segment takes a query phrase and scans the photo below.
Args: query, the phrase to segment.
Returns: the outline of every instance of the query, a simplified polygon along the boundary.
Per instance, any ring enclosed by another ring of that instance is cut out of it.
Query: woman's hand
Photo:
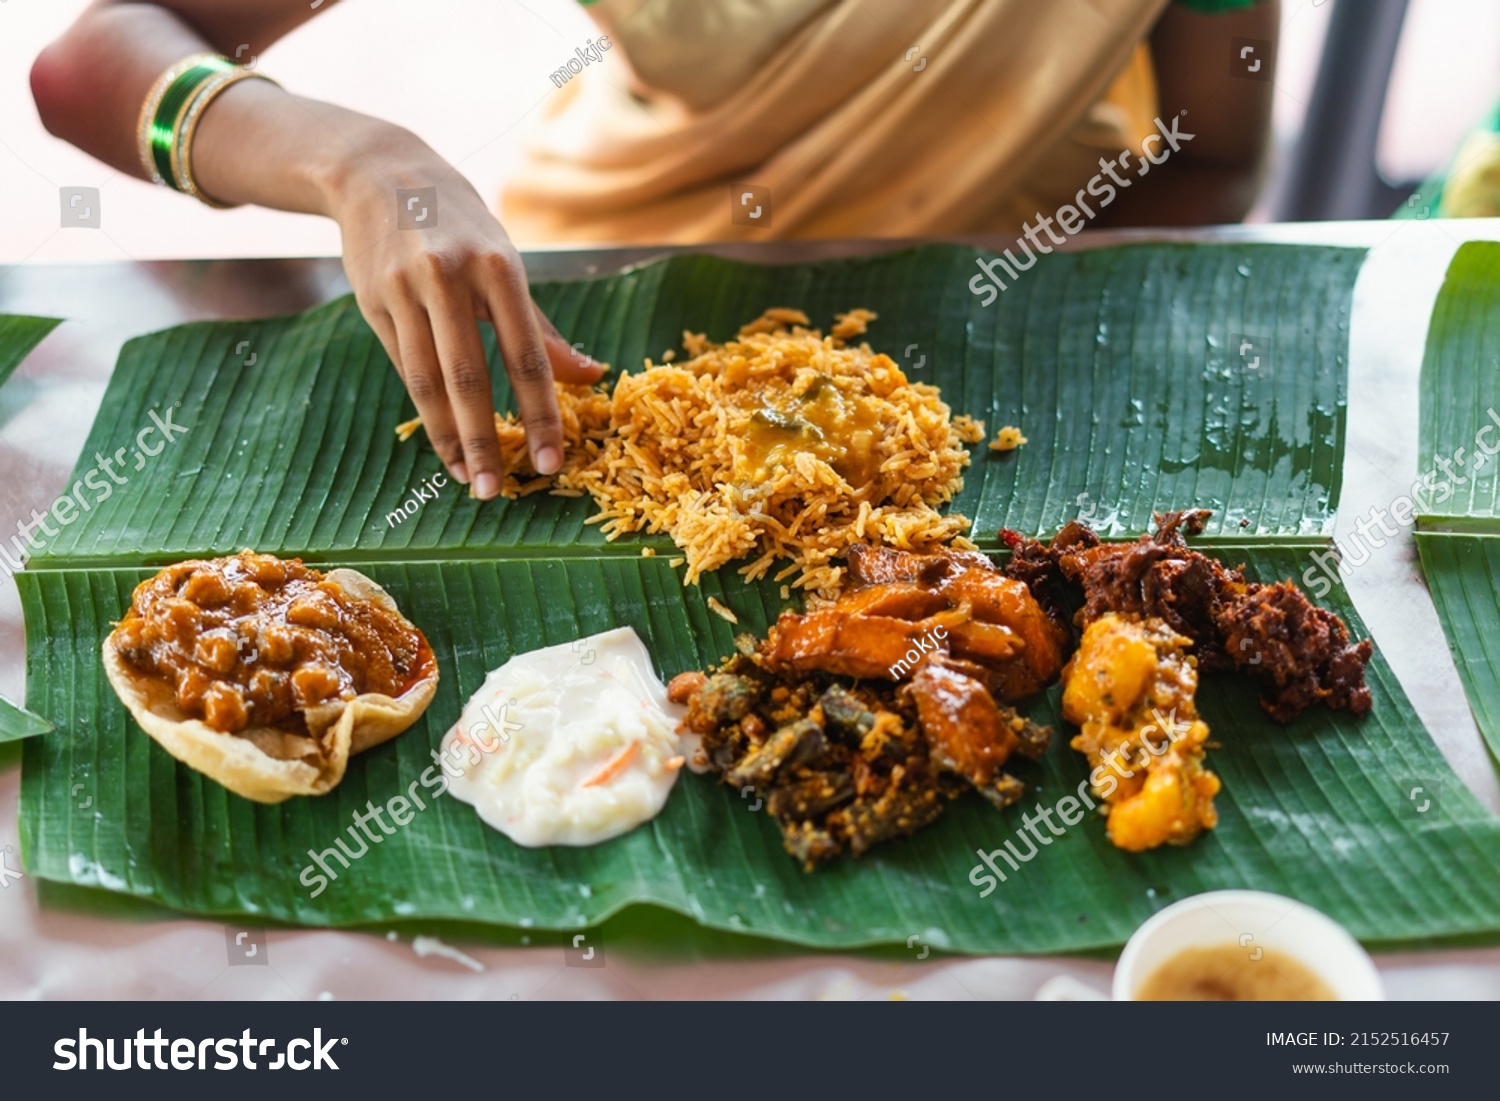
[[[485,500],[499,493],[503,471],[493,417],[491,383],[476,319],[489,320],[495,327],[526,433],[533,468],[540,474],[554,474],[562,464],[563,440],[553,381],[593,383],[602,370],[574,351],[531,300],[522,261],[504,230],[468,181],[415,137],[396,128],[381,126],[329,183],[329,212],[341,227],[345,269],[362,312],[383,343],[411,395],[435,449],[454,477]],[[429,211],[430,228],[399,229],[397,189],[436,188],[436,208]]]
[[[245,80],[226,90],[203,114],[192,149],[195,177],[205,192],[224,202],[332,216],[341,226],[345,268],[365,316],[379,336],[413,398],[438,454],[456,478],[482,498],[495,497],[501,486],[500,454],[493,419],[491,383],[477,326],[478,318],[494,323],[527,434],[532,464],[539,474],[555,473],[562,463],[563,443],[553,381],[594,382],[601,372],[572,349],[532,304],[521,260],[504,231],[466,180],[415,136],[390,123],[289,92],[265,81]],[[63,37],[42,52],[32,69],[32,87],[47,129],[125,173],[145,177],[135,146],[140,105],[157,77],[175,61],[205,49],[230,54],[251,42],[259,52],[315,14],[305,0],[95,0]],[[436,188],[438,204],[428,229],[401,230],[397,223],[397,188]]]

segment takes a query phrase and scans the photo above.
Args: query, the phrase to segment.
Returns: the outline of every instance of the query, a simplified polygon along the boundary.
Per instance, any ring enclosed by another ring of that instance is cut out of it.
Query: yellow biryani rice
[[[611,540],[630,532],[667,533],[685,553],[686,585],[733,560],[750,559],[739,571],[749,581],[772,575],[824,597],[837,591],[843,569],[830,563],[859,542],[921,550],[948,543],[966,547],[967,518],[937,512],[963,487],[962,472],[971,460],[965,446],[985,439],[984,426],[966,416],[953,416],[933,385],[910,381],[890,358],[854,341],[876,315],[860,309],[840,316],[826,338],[798,310],[774,309],[742,328],[738,338],[719,346],[699,334],[683,334],[688,359],[622,375],[612,388],[557,385],[566,449],[563,470],[554,478],[538,477],[530,466],[523,427],[513,415],[495,417],[506,471],[502,493],[511,498],[545,489],[571,496],[589,493],[601,510],[592,519]],[[397,430],[407,438],[420,422],[409,422]]]

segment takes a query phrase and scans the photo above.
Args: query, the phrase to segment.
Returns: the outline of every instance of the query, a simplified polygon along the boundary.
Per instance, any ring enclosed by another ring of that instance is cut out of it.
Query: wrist
[[[420,138],[399,126],[363,116],[354,116],[358,121],[351,126],[348,120],[339,120],[338,127],[345,140],[327,143],[327,147],[306,166],[310,184],[321,199],[324,213],[338,220],[343,211],[379,198],[394,188],[423,186],[430,182],[430,174],[417,170],[435,156]]]

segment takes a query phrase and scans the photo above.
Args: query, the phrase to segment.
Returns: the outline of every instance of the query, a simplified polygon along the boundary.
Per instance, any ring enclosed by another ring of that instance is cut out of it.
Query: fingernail
[[[550,475],[556,473],[561,468],[561,457],[558,451],[552,447],[543,447],[536,452],[533,458],[535,468],[540,475]]]
[[[498,477],[493,473],[485,471],[478,474],[475,483],[475,491],[480,499],[489,500],[500,493],[500,482]]]
[[[468,485],[469,479],[465,464],[459,462],[451,465],[449,470],[455,480],[462,484]]]

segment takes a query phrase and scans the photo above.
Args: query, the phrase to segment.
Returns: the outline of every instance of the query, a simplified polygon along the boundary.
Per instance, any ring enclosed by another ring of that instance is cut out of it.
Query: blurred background
[[[1408,216],[1423,217],[1428,197],[1410,198],[1420,182],[1449,168],[1469,131],[1485,122],[1500,99],[1500,4],[1493,0],[1284,0],[1275,85],[1274,154],[1252,221],[1385,217],[1403,206]],[[483,194],[493,196],[516,165],[530,116],[553,89],[547,75],[577,42],[596,32],[575,0],[435,0],[419,5],[393,0],[364,0],[334,7],[256,60],[287,87],[392,120],[414,130],[469,176]],[[73,20],[88,0],[0,0],[0,269],[22,263],[94,260],[333,255],[340,251],[336,228],[318,218],[259,210],[213,211],[112,171],[45,132],[32,101],[27,75],[35,55]],[[59,229],[60,187],[97,187],[101,190],[102,233]]]

